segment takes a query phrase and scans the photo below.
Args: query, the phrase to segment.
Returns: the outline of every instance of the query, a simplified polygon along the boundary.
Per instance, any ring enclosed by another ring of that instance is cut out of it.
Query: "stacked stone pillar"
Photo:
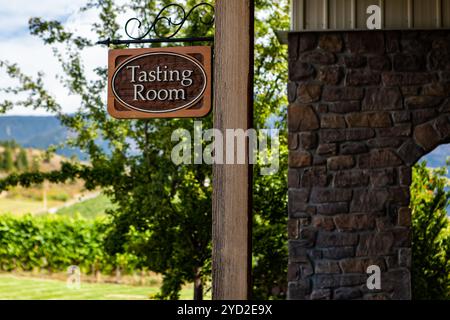
[[[381,31],[367,32],[354,31],[350,32],[318,32],[290,33],[289,40],[288,128],[289,132],[289,219],[288,226],[289,240],[288,299],[411,299],[411,219],[410,200],[411,168],[417,160],[440,144],[450,142],[450,33],[445,31]],[[379,266],[381,273],[381,290],[369,290],[366,285],[368,277],[366,270],[369,265]]]

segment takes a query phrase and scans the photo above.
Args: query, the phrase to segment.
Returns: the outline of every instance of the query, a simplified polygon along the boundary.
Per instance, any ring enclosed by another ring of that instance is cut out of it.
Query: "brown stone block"
[[[398,147],[404,142],[405,138],[385,137],[381,137],[379,138],[371,139],[367,141],[367,145],[371,148],[390,148],[388,147],[396,148]]]
[[[313,300],[330,300],[331,298],[331,290],[329,289],[316,289],[318,290],[313,290],[310,297],[312,301]]]
[[[411,300],[411,278],[409,270],[405,268],[405,269],[390,270],[381,274],[381,283],[384,284],[384,290],[388,291],[392,293],[390,297],[393,300]]]
[[[434,50],[430,53],[429,58],[429,68],[432,70],[442,71],[445,70],[450,70],[450,50]]]
[[[302,62],[298,60],[297,61],[293,61],[289,63],[289,80],[294,81],[303,81],[305,80],[314,78],[316,72],[314,67],[310,64]]]
[[[421,146],[425,151],[429,151],[432,150],[439,145],[440,141],[441,141],[439,133],[438,133],[430,123],[427,123],[416,127],[414,131],[414,139],[420,147]]]
[[[441,140],[444,140],[449,139],[450,135],[450,115],[443,115],[434,121],[434,125],[436,129],[440,136]]]
[[[318,168],[317,166],[312,168],[306,169],[305,170],[301,178],[301,186],[305,188],[316,187],[323,187],[327,186],[328,182],[328,178],[327,174],[326,167],[319,166]]]
[[[320,275],[316,275],[313,280],[314,288],[320,289],[327,288],[333,288],[345,286],[355,286],[365,284],[367,280],[367,274],[324,274]]]
[[[315,274],[337,274],[341,273],[341,271],[338,262],[330,260],[318,260],[320,261],[315,261],[315,269],[314,267]]]
[[[299,240],[289,240],[288,242],[289,256],[289,261],[292,262],[305,262],[309,261],[307,254],[307,248],[311,247],[314,243],[309,242],[311,241]]]
[[[388,56],[387,56],[381,55],[383,56],[372,56],[368,58],[368,64],[370,69],[378,71],[383,71],[390,70],[391,68],[391,62]]]
[[[398,187],[390,187],[389,190],[389,200],[391,200],[397,205],[408,206],[410,202],[410,196],[409,187],[400,187],[396,186]]]
[[[290,300],[304,300],[309,293],[310,291],[310,283],[308,279],[301,279],[303,280],[295,281],[290,281],[288,284],[288,295],[287,299]]]
[[[290,81],[288,84],[287,89],[288,97],[288,101],[289,103],[293,103],[296,99],[297,91],[297,84],[294,82]]]
[[[300,148],[307,150],[309,150],[314,149],[317,145],[317,134],[313,132],[303,132],[299,134],[299,144]]]
[[[368,267],[372,265],[374,265],[379,266],[382,271],[386,271],[386,266],[383,258],[351,258],[349,259],[345,259],[340,261],[340,266],[344,274],[345,273],[366,273]]]
[[[294,61],[298,59],[299,38],[300,36],[299,34],[291,33],[288,36],[289,45],[288,50],[288,54],[289,60]]]
[[[334,34],[328,33],[324,33],[326,34],[322,34],[319,38],[319,48],[323,49],[323,50],[335,53],[338,53],[342,51],[343,47],[343,43],[341,35],[338,33]]]
[[[433,108],[439,105],[442,101],[443,100],[439,97],[427,96],[414,96],[410,97],[405,98],[405,105],[410,109],[418,109]]]
[[[289,168],[288,171],[288,187],[291,188],[298,188],[300,184],[299,175],[297,170]]]
[[[298,239],[299,231],[299,220],[297,219],[288,219],[287,228],[288,234],[288,238],[293,240]]]
[[[299,145],[298,138],[298,134],[296,133],[289,133],[288,136],[288,146],[289,150],[293,150],[297,149]]]
[[[372,31],[370,32],[349,32],[347,35],[347,47],[351,53],[360,53],[381,54],[385,53],[385,46],[384,33],[382,32]]]
[[[329,231],[333,231],[335,227],[333,219],[334,218],[315,215],[315,216],[312,217],[312,224],[316,229],[320,230]]]
[[[310,197],[311,202],[319,204],[321,203],[338,202],[343,202],[350,201],[352,197],[352,190],[343,188],[313,188],[311,192],[311,199]]]
[[[392,230],[392,232],[394,236],[394,246],[397,247],[410,247],[411,245],[411,231],[409,227],[403,227],[401,228],[396,228]]]
[[[356,256],[360,257],[361,256],[372,256],[387,255],[392,253],[392,247],[394,243],[394,235],[390,232],[376,232],[369,234],[361,234],[359,244],[356,250]]]
[[[364,127],[368,127],[369,125],[368,114],[366,113],[350,113],[345,116],[346,121],[348,125],[348,127],[352,128],[353,127],[360,127],[358,128]]]
[[[340,150],[341,150],[341,154],[345,155],[352,154],[357,154],[364,153],[368,151],[368,149],[365,143],[361,142],[348,142],[342,144]]]
[[[315,49],[317,46],[317,35],[313,33],[302,33],[301,35],[300,33],[299,50],[301,52],[303,52]]]
[[[318,65],[328,65],[333,64],[336,60],[336,58],[334,54],[326,51],[320,50],[314,50],[316,51],[311,51],[303,53],[300,57],[300,60],[307,63]]]
[[[375,136],[375,132],[373,129],[369,128],[356,128],[354,129],[347,129],[346,132],[346,139],[347,141],[366,140],[374,137]]]
[[[416,163],[425,153],[426,152],[411,139],[407,141],[400,147],[398,151],[398,155],[402,158],[403,162],[408,165],[412,165]]]
[[[337,149],[337,144],[333,143],[328,143],[324,144],[320,144],[317,149],[317,154],[321,155],[325,155],[329,156],[332,155],[336,155]]]
[[[402,86],[401,89],[402,94],[407,97],[410,96],[416,96],[420,94],[421,87],[419,86]]]
[[[403,166],[398,169],[399,173],[398,172],[399,177],[399,181],[401,185],[406,186],[410,186],[412,182],[412,170],[410,166]]]
[[[412,54],[396,53],[393,58],[393,63],[394,71],[405,72],[412,72],[425,71],[425,60],[424,56],[420,55]]]
[[[365,168],[369,169],[373,168],[394,167],[402,164],[401,160],[396,153],[389,149],[373,149],[367,154],[363,154],[359,156],[359,168]]]
[[[407,207],[403,207],[398,209],[398,215],[397,224],[400,226],[410,227],[411,225],[411,209]]]
[[[375,228],[375,218],[373,215],[363,214],[347,214],[343,215],[339,215],[334,217],[334,222],[337,229],[341,231],[353,231],[370,230]]]
[[[428,72],[410,73],[386,72],[382,72],[382,78],[384,85],[388,87],[397,86],[402,86],[423,85],[432,82],[436,80],[436,75]]]
[[[350,68],[361,68],[365,66],[367,62],[367,58],[365,56],[359,55],[350,55],[344,57],[344,61],[345,67]]]
[[[363,97],[364,92],[362,88],[356,87],[336,87],[326,86],[323,92],[323,98],[325,101],[332,102],[341,102],[345,100],[361,100]]]
[[[300,271],[299,264],[295,263],[288,263],[287,273],[288,279],[288,280],[293,281],[298,280],[300,276]]]
[[[394,123],[400,123],[409,122],[411,118],[410,112],[408,111],[396,111],[391,113],[394,121]]]
[[[335,300],[351,300],[361,298],[362,294],[359,288],[342,287],[335,290],[333,296]]]
[[[423,87],[422,92],[423,95],[427,96],[446,97],[450,96],[450,85],[449,83],[445,83],[435,82],[436,83],[429,84]]]
[[[346,130],[342,129],[326,129],[324,130],[320,130],[319,135],[319,140],[321,144],[325,144],[344,141],[348,138],[347,137]]]
[[[388,168],[386,169],[378,170],[374,170],[370,172],[370,181],[372,186],[375,187],[382,187],[392,185],[395,183],[396,179],[396,170],[393,168]]]
[[[376,112],[374,113],[368,113],[368,117],[369,127],[376,128],[390,127],[392,124],[391,117],[390,119],[390,114],[386,112]]]
[[[358,235],[354,233],[340,232],[331,232],[319,231],[316,241],[316,247],[320,248],[333,247],[338,247],[353,246],[357,244],[358,240]]]
[[[400,124],[402,125],[397,125],[393,127],[387,128],[382,128],[377,130],[379,136],[382,137],[408,137],[410,136],[412,132],[412,128],[411,124]]]
[[[324,66],[319,69],[318,77],[317,79],[325,84],[331,85],[335,85],[339,84],[342,79],[343,75],[343,71],[341,67],[337,66]]]
[[[354,157],[350,155],[343,155],[341,156],[334,156],[327,159],[327,165],[328,169],[333,171],[340,170],[349,169],[353,167],[354,167],[355,163]]]
[[[442,105],[439,110],[440,113],[450,113],[450,99],[447,99]]]
[[[377,72],[373,72],[365,70],[349,70],[347,71],[346,80],[346,85],[351,86],[361,86],[376,85],[380,83],[381,79],[381,75]]]
[[[380,212],[384,210],[389,195],[387,189],[370,189],[358,189],[354,191],[354,195],[351,204],[350,208],[350,212],[361,213],[371,213]]]
[[[311,84],[301,83],[298,89],[297,96],[298,101],[301,103],[311,103],[320,100],[321,93],[322,89],[320,85],[315,84]]]
[[[335,114],[325,114],[321,116],[321,128],[335,129],[340,128],[345,128],[346,124],[343,115]]]
[[[367,89],[366,95],[363,102],[362,106],[362,110],[372,111],[385,110],[383,111],[392,110],[399,110],[403,108],[402,103],[402,98],[400,90],[395,87],[393,88],[371,88]]]
[[[387,31],[385,32],[386,52],[388,53],[392,53],[399,52],[400,50],[400,32],[396,31]]]
[[[290,132],[305,131],[309,131],[314,130],[319,128],[319,121],[316,114],[313,109],[310,105],[295,104],[291,104],[288,108],[288,127]]]
[[[349,127],[368,127],[377,128],[390,127],[392,123],[391,121],[390,114],[386,112],[377,112],[373,113],[353,113],[346,115],[346,120]]]
[[[398,254],[398,258],[399,266],[409,268],[411,268],[412,260],[412,255],[411,248],[400,248]]]
[[[419,125],[429,121],[439,116],[439,111],[435,108],[431,108],[429,109],[425,109],[415,110],[411,111],[412,123],[414,126]]]
[[[358,112],[361,108],[361,105],[359,101],[345,101],[343,102],[338,102],[330,104],[329,104],[328,108],[329,112],[340,113]]]
[[[326,203],[320,204],[316,206],[317,214],[324,215],[334,215],[339,214],[348,213],[349,210],[347,202],[336,202],[334,203]]]
[[[347,247],[345,247],[327,248],[322,250],[322,257],[325,259],[340,259],[354,257],[355,252],[355,248],[351,246]]]
[[[369,182],[369,177],[364,171],[360,170],[347,170],[343,171],[340,171],[336,173],[334,177],[333,184],[336,187],[353,187],[366,186]]]
[[[311,166],[312,162],[312,157],[310,153],[303,151],[292,151],[290,152],[289,153],[289,167],[294,168],[299,168],[304,167]]]

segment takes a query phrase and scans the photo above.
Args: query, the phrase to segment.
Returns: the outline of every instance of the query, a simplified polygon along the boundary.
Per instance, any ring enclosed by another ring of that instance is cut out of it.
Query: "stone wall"
[[[410,299],[411,237],[410,233],[411,213],[409,208],[411,176],[411,166],[422,156],[440,144],[450,142],[450,33],[445,31],[385,31],[363,32],[331,32],[293,33],[289,34],[289,77],[288,94],[290,104],[288,110],[289,148],[289,261],[288,274],[290,299]],[[377,264],[382,270],[381,291],[368,291],[366,267]]]

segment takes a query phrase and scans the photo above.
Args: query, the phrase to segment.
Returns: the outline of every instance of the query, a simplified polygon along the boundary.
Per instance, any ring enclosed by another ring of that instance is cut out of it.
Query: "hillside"
[[[58,119],[53,116],[0,116],[0,141],[10,140],[14,140],[23,147],[45,150],[50,146],[59,144],[65,141],[71,135],[70,131],[63,127]],[[87,156],[77,149],[65,148],[57,151],[57,153],[66,157],[70,157],[74,155],[81,159],[85,160]],[[105,143],[105,151],[107,147]]]

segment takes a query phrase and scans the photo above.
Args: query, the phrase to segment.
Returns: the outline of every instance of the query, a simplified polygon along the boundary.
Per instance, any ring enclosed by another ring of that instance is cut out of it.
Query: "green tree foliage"
[[[81,11],[93,10],[99,14],[98,22],[93,25],[94,35],[90,39],[78,37],[57,21],[46,21],[40,18],[30,18],[30,31],[53,49],[63,68],[62,81],[71,94],[79,96],[81,103],[78,111],[70,115],[64,114],[59,103],[45,90],[43,73],[32,77],[23,74],[16,65],[0,61],[0,66],[13,78],[20,82],[19,86],[2,90],[14,94],[26,93],[28,98],[23,101],[5,101],[0,104],[0,110],[8,110],[14,105],[46,109],[58,115],[63,124],[76,134],[68,143],[89,154],[91,165],[65,163],[59,172],[13,174],[0,182],[0,190],[18,184],[26,186],[47,179],[52,182],[63,182],[73,178],[85,179],[87,188],[103,187],[116,207],[109,211],[112,226],[105,242],[109,254],[130,253],[139,256],[141,265],[162,274],[164,279],[159,298],[177,298],[183,282],[196,282],[195,298],[201,298],[205,282],[210,278],[211,232],[211,186],[205,182],[211,180],[211,167],[206,165],[174,165],[170,158],[172,146],[171,135],[175,129],[184,128],[193,133],[193,119],[155,120],[116,120],[108,116],[103,98],[107,83],[106,66],[94,68],[95,77],[89,77],[82,56],[83,51],[89,49],[97,39],[122,38],[117,21],[117,13],[130,10],[143,21],[143,29],[153,21],[158,10],[171,1],[164,0],[155,1],[133,0],[120,5],[111,0],[91,0]],[[287,257],[286,246],[286,184],[287,160],[285,118],[286,111],[285,86],[280,84],[287,83],[286,53],[276,39],[274,30],[288,29],[288,16],[287,1],[275,2],[264,0],[257,0],[255,59],[255,128],[275,127],[282,130],[280,168],[277,174],[263,177],[259,175],[259,165],[255,166],[254,195],[254,298],[282,297],[285,291]],[[200,18],[206,20],[207,12],[193,14],[190,24],[177,36],[205,35],[204,26],[198,22]],[[106,153],[97,142],[99,137],[109,143],[110,152]],[[202,119],[204,129],[212,128],[212,116]],[[193,0],[178,1],[189,9],[198,2]],[[158,28],[164,32],[168,26]]]
[[[15,166],[18,170],[23,172],[24,171],[28,170],[29,166],[27,152],[22,148],[20,148],[20,149],[15,162]]]
[[[11,147],[7,146],[3,148],[4,149],[2,157],[2,162],[1,166],[2,170],[7,171],[5,172],[10,172],[14,170],[14,166],[13,153]]]
[[[98,218],[94,220],[75,219],[64,217],[52,217],[48,216],[36,217],[29,215],[21,217],[16,217],[9,215],[0,215],[0,267],[2,271],[21,270],[30,271],[34,268],[45,269],[52,272],[65,271],[71,265],[78,265],[83,272],[89,273],[96,269],[105,273],[111,273],[118,266],[127,271],[136,266],[136,258],[130,256],[125,263],[118,264],[119,256],[108,256],[103,250],[104,232],[107,225],[104,219]]]
[[[450,299],[450,225],[446,210],[449,205],[450,197],[450,192],[444,189],[449,186],[448,180],[445,176],[447,172],[446,168],[434,170],[426,168],[426,163],[422,162],[413,168],[413,180],[411,188],[412,227],[413,231],[412,244],[412,290],[414,299]]]

